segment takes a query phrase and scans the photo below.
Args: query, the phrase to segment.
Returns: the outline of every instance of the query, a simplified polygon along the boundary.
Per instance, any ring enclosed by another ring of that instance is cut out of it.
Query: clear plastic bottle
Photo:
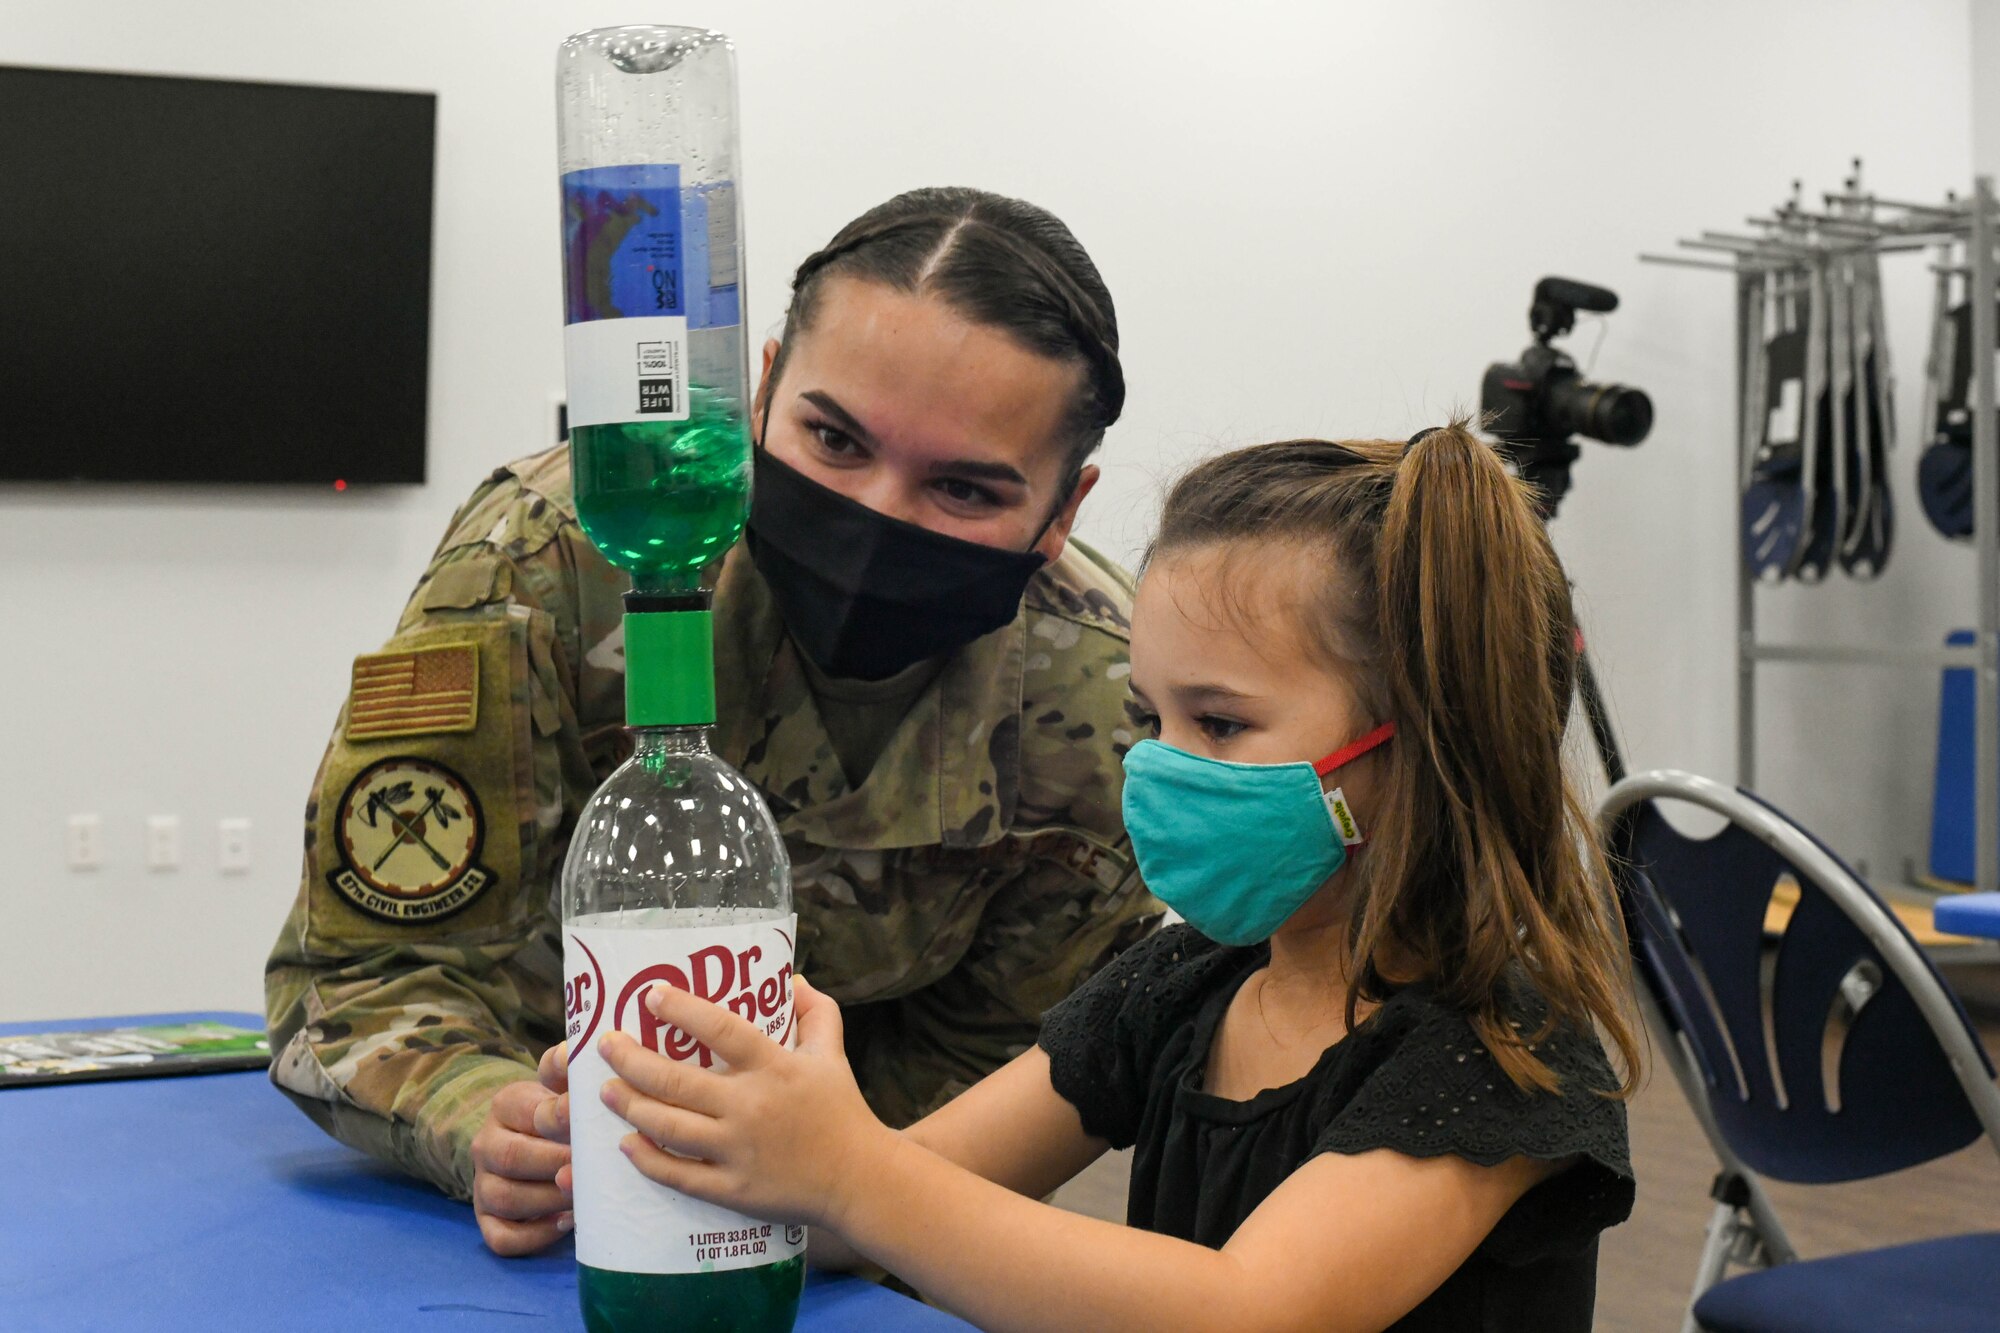
[[[580,33],[563,43],[558,58],[558,131],[563,210],[567,379],[575,495],[582,527],[597,547],[645,590],[684,591],[740,536],[751,476],[741,259],[734,48],[721,33],[681,27],[631,26]]]
[[[652,985],[676,985],[725,1005],[789,1045],[793,1021],[792,965],[796,935],[787,852],[775,822],[753,784],[710,752],[704,726],[634,727],[635,752],[589,800],[574,832],[562,878],[579,1289],[586,1327],[592,1330],[739,1330],[749,1333],[793,1328],[804,1277],[804,1229],[756,1221],[678,1194],[641,1176],[617,1149],[632,1127],[605,1108],[595,1093],[612,1074],[593,1046],[604,1033],[621,1029],[663,1055],[707,1065],[720,1061],[678,1029],[657,1024],[642,1002]]]
[[[566,336],[574,493],[584,531],[606,557],[634,577],[625,615],[626,719],[636,751],[593,796],[579,818],[562,876],[579,1294],[587,1328],[607,1331],[790,1330],[804,1280],[804,1228],[766,1224],[682,1196],[641,1176],[617,1149],[631,1127],[603,1106],[596,1092],[611,1075],[594,1042],[617,1029],[669,1058],[715,1065],[713,1053],[644,1008],[651,987],[671,984],[726,1005],[783,1043],[792,1040],[794,924],[786,848],[755,786],[709,751],[705,728],[715,720],[711,615],[698,576],[738,539],[747,513],[751,471],[741,290],[733,52],[726,37],[697,29],[645,26],[585,32],[563,43],[557,69],[564,227]]]

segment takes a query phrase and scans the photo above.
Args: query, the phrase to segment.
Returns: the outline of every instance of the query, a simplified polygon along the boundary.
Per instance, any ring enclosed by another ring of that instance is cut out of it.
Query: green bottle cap
[[[628,609],[624,615],[627,727],[710,725],[716,719],[712,613],[705,609],[638,611]]]

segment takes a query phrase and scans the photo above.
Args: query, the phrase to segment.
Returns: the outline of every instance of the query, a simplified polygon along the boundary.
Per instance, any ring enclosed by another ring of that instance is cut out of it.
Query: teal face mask
[[[1153,893],[1208,938],[1225,945],[1245,946],[1268,938],[1346,863],[1348,847],[1364,841],[1341,789],[1323,790],[1320,780],[1386,742],[1395,732],[1395,723],[1387,723],[1317,763],[1243,764],[1202,757],[1149,738],[1133,746],[1124,759],[1123,815],[1142,876]]]

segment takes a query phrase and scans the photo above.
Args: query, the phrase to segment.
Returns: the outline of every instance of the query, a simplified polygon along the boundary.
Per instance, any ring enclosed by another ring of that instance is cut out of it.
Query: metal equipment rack
[[[1751,333],[1750,302],[1765,276],[1795,272],[1815,262],[1871,251],[1878,255],[1942,247],[1946,266],[1955,243],[1965,246],[1969,272],[1973,356],[1973,462],[1976,629],[1973,646],[1910,649],[1767,642],[1756,637],[1755,582],[1746,559],[1738,559],[1737,622],[1737,765],[1740,785],[1754,787],[1756,780],[1756,678],[1761,664],[1807,663],[1931,669],[1956,666],[1975,668],[1976,882],[1978,891],[2000,891],[2000,437],[1995,378],[1999,213],[1991,177],[1979,176],[1969,201],[1950,196],[1942,206],[1885,199],[1859,189],[1858,175],[1841,191],[1823,194],[1824,212],[1801,209],[1795,183],[1793,201],[1768,216],[1747,219],[1756,235],[1709,231],[1678,243],[1683,249],[1728,254],[1727,262],[1676,255],[1642,254],[1642,262],[1727,271],[1737,278],[1736,348],[1739,396],[1763,350]],[[1752,441],[1748,411],[1738,411],[1738,476],[1748,476]],[[1936,894],[1913,885],[1878,885],[1898,897],[1934,900]]]

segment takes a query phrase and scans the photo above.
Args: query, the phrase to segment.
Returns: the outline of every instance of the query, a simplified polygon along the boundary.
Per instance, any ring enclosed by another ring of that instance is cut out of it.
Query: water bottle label
[[[575,170],[562,176],[566,324],[603,320],[680,315],[693,330],[732,328],[741,323],[738,214],[734,182],[714,181],[682,187],[680,167],[674,164],[639,164]]]
[[[683,315],[610,319],[568,324],[564,331],[567,378],[569,423],[572,428],[643,421],[686,421],[690,419],[687,320]]]
[[[584,169],[567,173],[562,177],[566,323],[651,316],[685,316],[688,269],[682,213],[679,166],[671,164],[648,164]]]
[[[787,1047],[794,1043],[792,978],[796,916],[741,923],[649,928],[619,928],[581,924],[565,927],[565,1011],[570,1053],[571,1119],[577,1258],[592,1267],[631,1273],[675,1274],[735,1270],[783,1261],[804,1251],[804,1228],[758,1221],[680,1194],[641,1175],[617,1148],[633,1127],[604,1106],[597,1092],[614,1075],[594,1047],[605,1033],[620,1030],[665,1057],[707,1068],[727,1068],[714,1052],[677,1027],[658,1022],[643,1002],[650,989],[663,984],[686,990],[730,1009]]]
[[[734,329],[741,320],[736,196],[733,182],[714,182],[683,188],[677,164],[638,164],[582,169],[562,176],[568,421],[574,427],[649,421],[689,421],[689,330]]]

